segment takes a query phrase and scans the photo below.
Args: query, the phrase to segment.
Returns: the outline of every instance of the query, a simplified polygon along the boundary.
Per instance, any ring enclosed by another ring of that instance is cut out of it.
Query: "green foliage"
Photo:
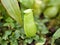
[[[60,35],[59,31],[60,33],[60,28],[54,33],[53,37],[54,39],[58,39],[60,36],[58,35]]]
[[[18,45],[17,40],[13,40],[15,39],[9,41],[11,42],[10,45]]]
[[[22,25],[22,21],[21,12],[19,8],[17,0],[1,0],[2,3],[6,9],[9,15],[13,18],[20,24]]]
[[[8,36],[11,35],[11,30],[7,30],[9,31],[5,31],[5,33],[2,38],[3,39],[5,40],[8,39]]]
[[[59,30],[60,32],[60,0],[1,0],[0,7],[0,45],[29,45],[27,44],[33,45],[31,44],[39,45],[43,45],[46,41],[47,40],[49,39],[47,38],[52,38],[50,39],[49,40],[48,42],[52,44],[50,45],[54,45],[55,40],[59,38],[60,38],[59,34],[60,36]],[[53,34],[51,37],[50,34]],[[47,35],[48,33],[48,37]]]
[[[60,30],[60,27],[54,34],[52,38],[52,42],[51,45],[53,45],[55,40],[59,38],[60,38],[60,32],[59,34]]]

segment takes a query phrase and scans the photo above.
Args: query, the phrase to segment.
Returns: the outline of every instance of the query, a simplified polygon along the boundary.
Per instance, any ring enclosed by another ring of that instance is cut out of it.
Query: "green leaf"
[[[27,39],[26,38],[24,42],[30,44],[32,43],[33,39],[31,38]]]
[[[60,27],[54,34],[52,38],[51,45],[53,45],[56,39],[60,38]]]
[[[16,30],[16,31],[12,33],[12,35],[8,38],[14,39],[12,40],[19,39],[20,35],[20,31],[18,30]]]
[[[22,25],[22,19],[20,10],[18,5],[18,1],[16,0],[1,0],[2,3],[5,8],[10,16],[14,19],[20,24]]]
[[[39,41],[39,37],[40,39],[39,35],[37,35],[33,38],[35,41]]]
[[[3,40],[0,36],[0,44],[3,45],[7,45],[8,41]]]
[[[7,37],[13,32],[11,30],[7,30],[7,32],[6,30],[2,38],[3,39],[5,40],[9,38]]]
[[[42,34],[47,34],[49,32],[47,28],[44,24],[43,21],[39,20],[39,22],[37,22],[38,29],[41,33]]]
[[[32,37],[36,35],[37,28],[35,24],[33,14],[32,9],[28,9],[24,11],[25,15],[24,16],[24,30],[27,37]]]
[[[7,45],[8,42],[4,40],[3,39],[1,45]]]
[[[15,26],[14,23],[4,23],[3,27],[4,26],[7,26],[12,28],[12,30]]]
[[[11,18],[9,16],[6,20],[6,22],[10,23],[15,21]]]
[[[44,45],[44,44],[46,40],[45,38],[41,37],[40,36],[40,41],[35,44],[38,45]]]
[[[18,45],[18,44],[17,40],[10,40],[10,45]]]
[[[20,31],[18,30],[17,29],[14,33],[15,38],[18,39],[20,36]]]
[[[60,36],[60,28],[54,33],[53,37],[54,39],[58,39]]]

